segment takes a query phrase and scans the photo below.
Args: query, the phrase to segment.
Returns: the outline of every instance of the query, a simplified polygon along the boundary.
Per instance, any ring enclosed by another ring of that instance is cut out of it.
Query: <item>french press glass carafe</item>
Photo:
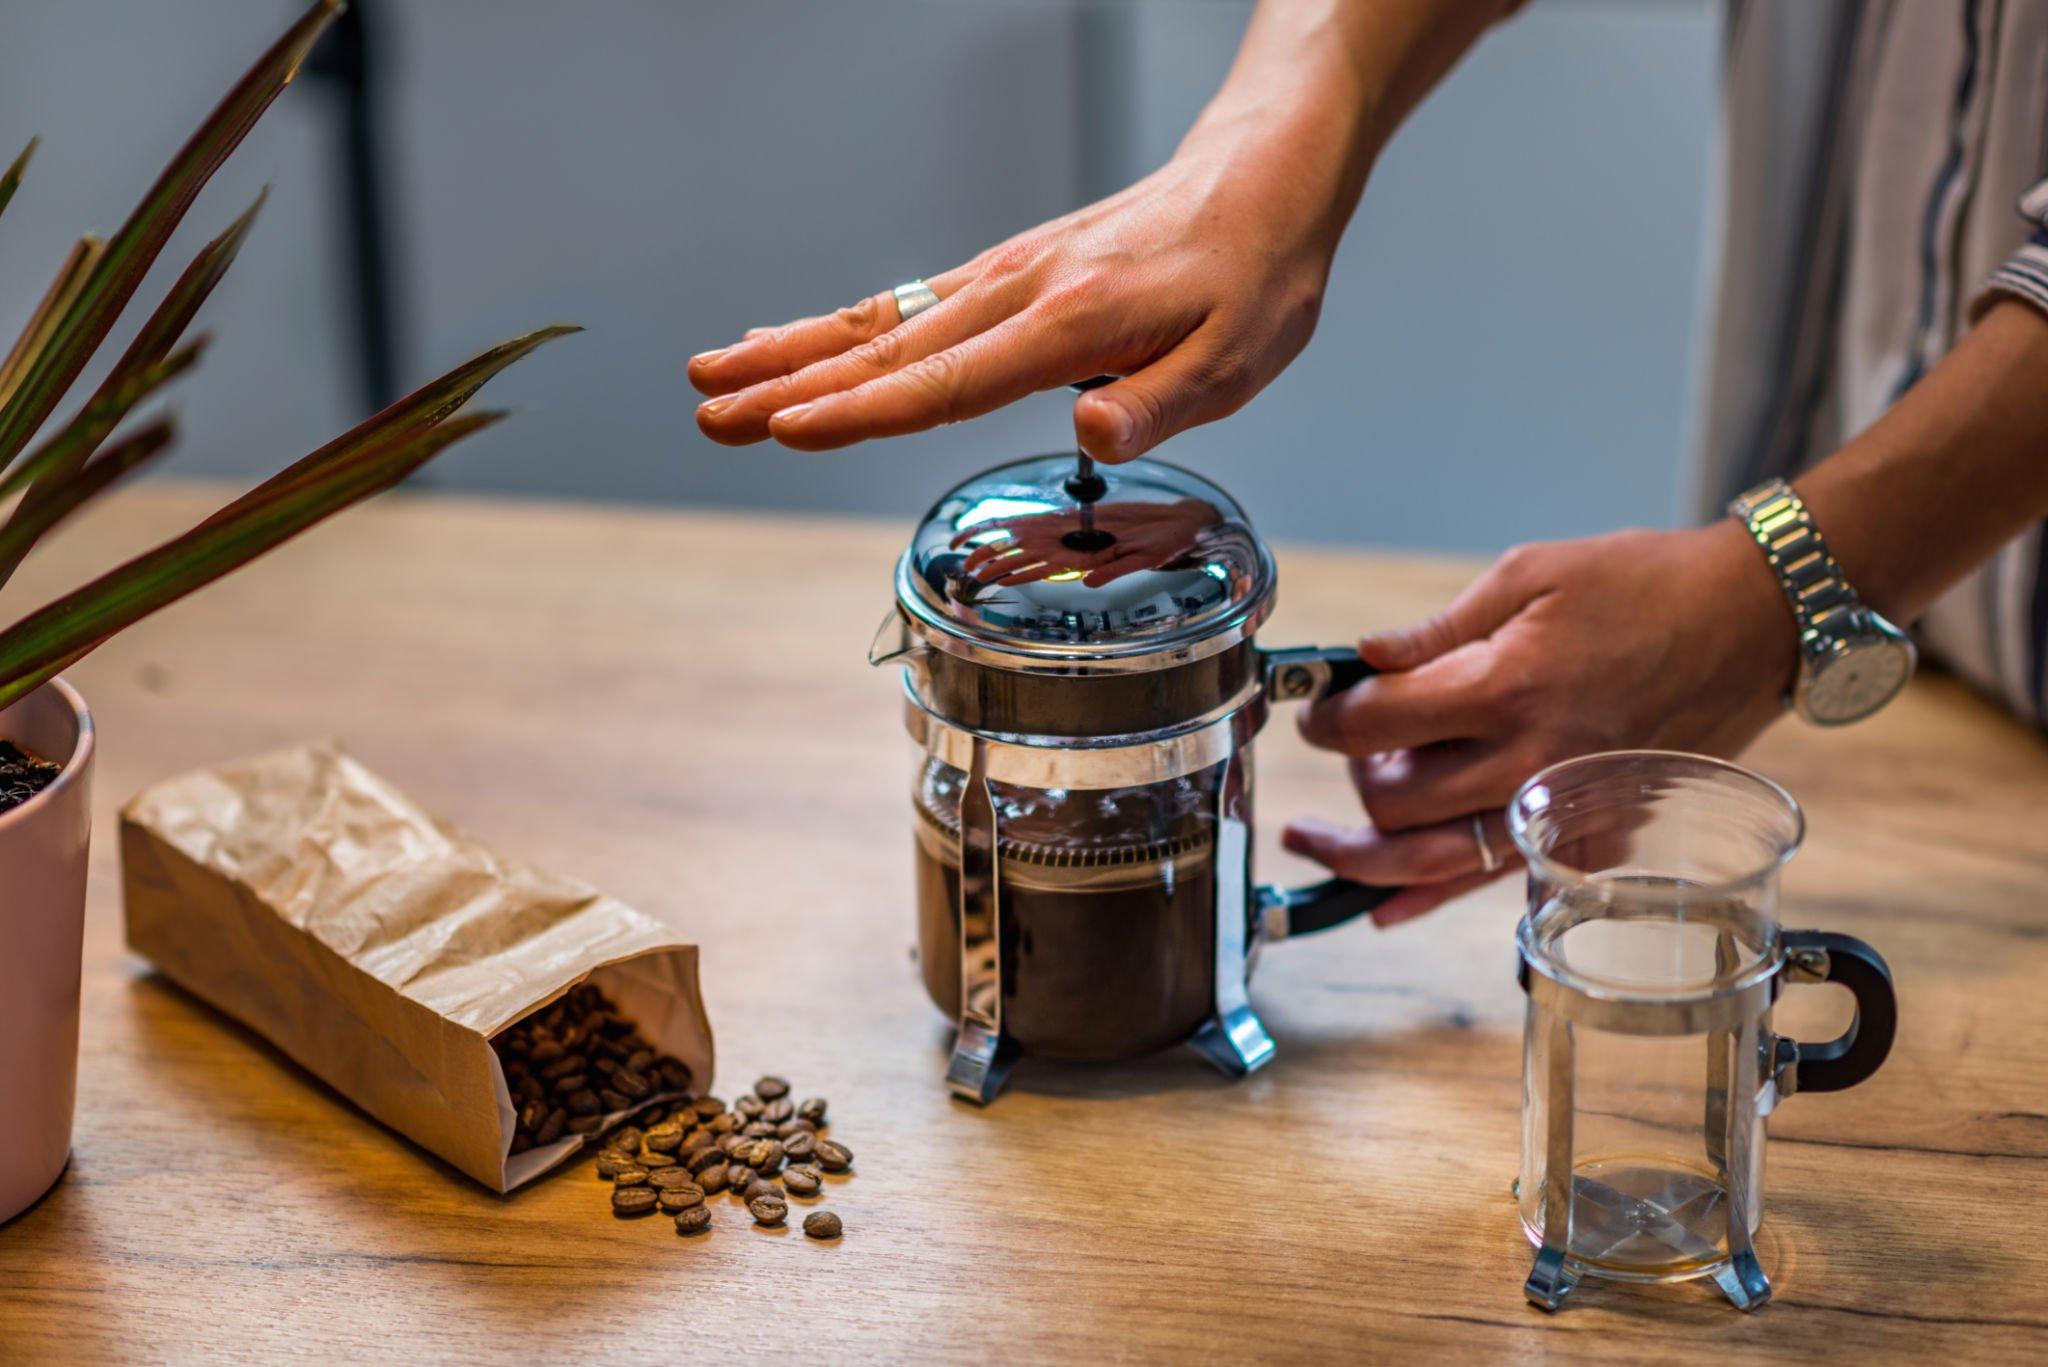
[[[1567,761],[1532,777],[1511,803],[1508,826],[1528,864],[1528,910],[1518,929],[1521,981],[1526,993],[1522,1168],[1517,1187],[1522,1224],[1538,1251],[1525,1291],[1533,1303],[1554,1311],[1583,1276],[1647,1283],[1709,1277],[1743,1310],[1765,1303],[1771,1289],[1751,1243],[1762,1217],[1765,1119],[1784,1096],[1852,1087],[1877,1071],[1893,1042],[1895,1005],[1887,966],[1874,949],[1848,936],[1778,927],[1777,875],[1803,838],[1801,809],[1782,788],[1737,766],[1705,757],[1659,752],[1620,752]],[[1824,1044],[1798,1043],[1772,1034],[1772,1005],[1786,982],[1835,982],[1851,989],[1856,1017],[1842,1037]]]
[[[1221,489],[1188,471],[1149,460],[1092,471],[1059,454],[1021,461],[980,474],[938,500],[897,566],[896,603],[869,658],[906,665],[906,721],[916,754],[913,782],[920,962],[928,994],[958,1025],[947,1081],[957,1095],[981,1103],[994,1097],[1020,1053],[1079,1061],[1124,1059],[1187,1040],[1220,1069],[1239,1076],[1266,1063],[1275,1046],[1247,1000],[1246,981],[1261,943],[1338,924],[1376,905],[1388,892],[1334,879],[1299,891],[1256,887],[1251,879],[1252,745],[1273,700],[1304,701],[1369,674],[1353,649],[1262,650],[1252,638],[1273,608],[1276,567],[1240,507]]]

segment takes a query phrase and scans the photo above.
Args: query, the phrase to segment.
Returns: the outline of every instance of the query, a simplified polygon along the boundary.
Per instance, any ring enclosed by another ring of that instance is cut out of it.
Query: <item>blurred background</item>
[[[716,447],[696,434],[683,364],[691,353],[954,264],[1007,235],[1116,189],[1162,162],[1221,77],[1251,6],[1238,0],[356,0],[355,16],[209,189],[143,293],[150,298],[268,182],[275,188],[254,239],[202,318],[217,343],[177,398],[185,434],[171,473],[253,479],[302,454],[388,396],[500,338],[550,320],[591,329],[497,382],[490,397],[526,409],[520,420],[437,462],[427,483],[498,494],[913,518],[952,481],[988,463],[1071,442],[1068,398],[1049,394],[970,424],[825,455]],[[1540,0],[1489,38],[1416,117],[1380,164],[1339,262],[1316,340],[1288,374],[1233,420],[1176,438],[1161,454],[1220,479],[1274,538],[1465,551],[1677,518],[1706,215],[1719,12],[1713,0]],[[37,161],[0,234],[0,329],[13,335],[78,232],[111,229],[241,68],[300,10],[297,0],[69,0],[7,6],[0,18],[0,140],[44,135]]]

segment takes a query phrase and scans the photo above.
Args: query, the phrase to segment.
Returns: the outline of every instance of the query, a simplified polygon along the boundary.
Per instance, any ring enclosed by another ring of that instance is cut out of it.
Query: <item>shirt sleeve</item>
[[[1970,315],[1973,322],[2002,297],[2017,296],[2048,314],[2048,180],[2035,185],[2019,199],[2018,211],[2034,228],[2033,236],[1988,276],[1971,305]]]

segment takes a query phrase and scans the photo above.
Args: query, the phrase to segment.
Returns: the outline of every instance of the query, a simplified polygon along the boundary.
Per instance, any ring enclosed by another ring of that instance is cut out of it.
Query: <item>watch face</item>
[[[1814,720],[1828,725],[1855,721],[1879,709],[1902,689],[1913,671],[1913,657],[1909,647],[1891,640],[1860,642],[1822,663],[1806,688],[1805,703]]]

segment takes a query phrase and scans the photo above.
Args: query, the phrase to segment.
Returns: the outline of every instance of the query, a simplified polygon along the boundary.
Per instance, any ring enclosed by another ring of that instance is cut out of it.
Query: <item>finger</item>
[[[1034,306],[963,342],[847,391],[821,396],[775,413],[768,426],[772,437],[796,450],[830,450],[870,438],[901,435],[975,417],[1028,395],[1066,382],[1074,369],[1074,336],[1056,325],[1053,312]]]
[[[706,395],[721,395],[788,374],[857,345],[902,323],[893,290],[877,293],[829,314],[798,319],[776,327],[749,329],[739,342],[693,356],[686,369],[691,383]],[[949,298],[978,274],[971,266],[961,266],[925,282],[943,299]]]
[[[1389,752],[1354,761],[1352,777],[1361,800],[1374,825],[1384,831],[1400,831],[1429,826],[1478,811],[1502,811],[1527,775],[1511,752],[1499,743],[1437,745]]]
[[[1015,282],[1006,281],[995,287],[965,289],[896,327],[889,328],[832,357],[701,404],[697,411],[698,426],[708,437],[725,444],[749,444],[769,436],[771,415],[820,397],[853,389],[964,342],[1013,314],[1020,291]]]
[[[1482,648],[1459,651],[1409,672],[1381,673],[1313,703],[1298,714],[1301,733],[1312,745],[1353,755],[1365,755],[1446,741],[1490,738],[1500,725],[1488,704],[1490,656]]]
[[[1082,452],[1107,463],[1128,462],[1184,429],[1225,416],[1241,405],[1235,384],[1226,382],[1221,329],[1205,322],[1160,359],[1107,386],[1087,391],[1073,405],[1076,440]]]
[[[1369,635],[1361,642],[1360,655],[1378,670],[1410,670],[1441,657],[1463,645],[1485,638],[1507,621],[1528,601],[1517,576],[1507,571],[1508,560],[1503,558],[1462,591],[1452,603],[1440,612],[1413,626]]]
[[[1470,815],[1423,829],[1391,833],[1368,826],[1351,828],[1318,819],[1295,820],[1282,830],[1283,848],[1319,863],[1341,877],[1379,886],[1407,887],[1412,884],[1434,884],[1487,870]],[[1481,817],[1489,847],[1505,865],[1510,849],[1499,815]]]

